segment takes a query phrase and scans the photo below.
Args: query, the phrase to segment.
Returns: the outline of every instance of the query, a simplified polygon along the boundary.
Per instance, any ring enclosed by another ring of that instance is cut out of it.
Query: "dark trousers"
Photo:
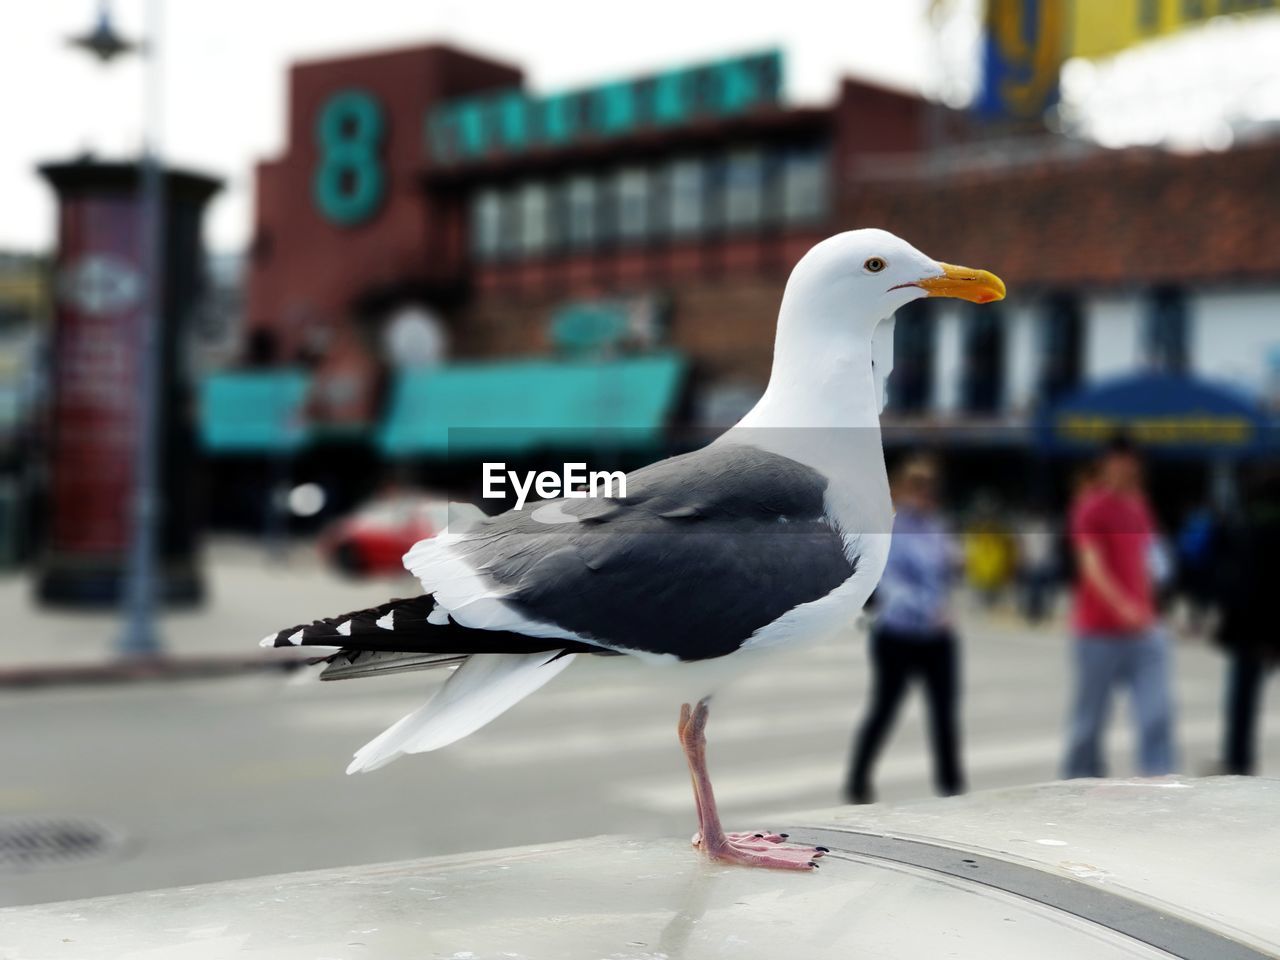
[[[1225,770],[1230,774],[1248,775],[1254,773],[1256,766],[1256,743],[1262,693],[1267,667],[1260,657],[1247,653],[1236,652],[1231,660],[1228,683],[1227,719],[1224,749]]]
[[[1023,615],[1029,623],[1040,623],[1048,616],[1051,597],[1052,575],[1048,569],[1034,569],[1024,573],[1022,579],[1022,592]]]
[[[933,757],[935,787],[938,793],[949,796],[965,792],[965,782],[959,752],[959,659],[956,640],[951,630],[937,631],[926,636],[906,635],[878,626],[871,637],[872,692],[868,712],[856,739],[847,789],[849,800],[868,803],[873,797],[871,781],[875,763],[893,724],[910,681],[917,676],[923,683],[928,711],[928,728]]]

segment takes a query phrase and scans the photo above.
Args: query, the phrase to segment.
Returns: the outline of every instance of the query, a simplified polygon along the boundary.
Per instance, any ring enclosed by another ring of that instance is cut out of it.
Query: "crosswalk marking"
[[[781,766],[774,762],[754,770],[739,770],[715,777],[716,798],[723,810],[738,811],[766,806],[775,810],[788,804],[797,805],[805,798],[828,797],[827,806],[834,802],[843,771],[843,756]],[[1054,778],[1062,745],[1060,732],[1003,743],[979,744],[966,751],[966,763],[971,779],[979,780],[984,775],[1028,769],[1024,783]],[[612,783],[610,789],[613,800],[656,812],[676,812],[691,807],[690,789],[687,782],[658,783],[649,777]],[[883,756],[877,768],[877,782],[882,788],[909,781],[927,781],[930,774],[927,756],[920,752],[900,752]],[[1191,747],[1205,747],[1215,744],[1220,733],[1217,717],[1206,717],[1180,726],[1180,744]],[[1110,741],[1107,753],[1117,773],[1127,768],[1134,744],[1130,729],[1121,728]],[[1273,718],[1268,732],[1280,735],[1280,718]]]
[[[571,778],[586,765],[598,771],[600,800],[649,815],[676,816],[688,811],[690,801],[674,732],[674,708],[663,688],[663,673],[619,661],[583,659],[574,669],[488,728],[449,749],[450,762],[484,775],[518,777],[552,768]],[[734,819],[784,808],[824,806],[836,802],[852,736],[866,706],[869,676],[862,641],[855,637],[808,649],[772,668],[745,674],[719,698],[709,733],[718,798]],[[973,787],[1051,779],[1057,774],[1072,676],[1062,637],[979,636],[967,639],[964,678],[965,760]],[[290,727],[350,738],[352,748],[421,704],[447,675],[438,674],[384,681],[350,681],[358,696],[335,699],[328,685],[284,699],[280,715]],[[1175,651],[1179,746],[1190,756],[1182,769],[1192,773],[1216,752],[1221,733],[1223,659],[1212,649],[1188,646]],[[891,798],[928,793],[930,774],[922,697],[913,691],[878,769],[877,786]],[[1133,736],[1124,695],[1119,697],[1108,751],[1118,772],[1129,770]],[[1272,705],[1263,734],[1263,744],[1280,739],[1280,712]]]
[[[483,742],[483,747],[470,752],[472,761],[493,764],[542,760],[555,755],[569,757],[671,746],[674,742],[674,712],[659,690],[644,686],[601,687],[596,685],[566,690],[548,690],[514,708],[525,721],[537,721],[536,734],[507,733],[498,740],[482,734],[472,742]],[[819,687],[807,677],[777,676],[766,688],[772,696],[762,704],[748,685],[733,689],[721,699],[709,734],[717,744],[828,729],[852,730],[866,706],[866,684],[846,685],[840,682]],[[321,697],[287,702],[282,713],[290,725],[318,730],[377,731],[421,705],[434,691],[426,688],[420,693],[343,700]],[[1054,698],[1039,690],[987,677],[967,694],[963,717],[967,727],[1040,714],[1060,720],[1066,705],[1065,688]],[[1188,715],[1220,711],[1219,694],[1200,685],[1179,696],[1179,710]],[[922,699],[915,693],[906,702],[903,717],[909,727],[919,716]],[[803,701],[786,702],[789,694],[808,694]],[[640,718],[640,725],[624,726],[628,719]]]

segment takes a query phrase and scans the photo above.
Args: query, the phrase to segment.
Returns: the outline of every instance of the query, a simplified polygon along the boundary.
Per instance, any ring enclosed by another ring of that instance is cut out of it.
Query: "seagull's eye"
[[[871,257],[864,262],[864,269],[870,273],[878,273],[884,270],[887,265],[885,260],[879,257]]]

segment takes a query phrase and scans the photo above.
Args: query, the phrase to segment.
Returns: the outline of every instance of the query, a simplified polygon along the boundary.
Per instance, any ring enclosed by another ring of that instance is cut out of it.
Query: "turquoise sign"
[[[628,327],[627,307],[624,303],[605,301],[585,301],[569,304],[560,308],[554,313],[551,323],[551,337],[556,346],[566,350],[584,352],[614,345],[625,337]]]
[[[436,162],[451,163],[484,157],[496,153],[515,153],[537,148],[558,147],[584,140],[621,136],[647,128],[668,127],[710,118],[738,115],[780,101],[784,60],[780,52],[773,50],[537,99],[519,90],[452,101],[436,108],[426,116],[427,149]]]
[[[317,114],[315,133],[319,157],[312,181],[314,202],[325,219],[342,226],[353,226],[368,220],[380,207],[386,193],[386,178],[381,149],[386,133],[386,119],[381,105],[368,91],[349,89],[334,94],[324,102]]]

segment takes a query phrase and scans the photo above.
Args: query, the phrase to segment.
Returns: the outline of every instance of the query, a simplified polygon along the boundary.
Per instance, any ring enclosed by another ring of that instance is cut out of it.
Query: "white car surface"
[[[1163,779],[1060,782],[897,806],[847,807],[780,818],[768,826],[832,849],[817,871],[802,874],[709,865],[681,841],[609,837],[466,855],[295,874],[0,910],[0,957],[4,960],[216,960],[236,958],[379,960],[404,958],[596,960],[702,958],[883,960],[887,958],[1033,958],[1037,960],[1181,957],[1191,960],[1255,960],[1280,954],[1280,779]]]

